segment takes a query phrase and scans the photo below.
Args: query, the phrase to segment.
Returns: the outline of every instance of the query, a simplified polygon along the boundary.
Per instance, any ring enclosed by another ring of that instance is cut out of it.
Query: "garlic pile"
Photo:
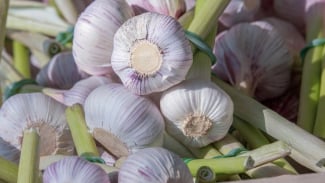
[[[173,136],[185,145],[195,147],[202,147],[207,145],[224,137],[227,133],[232,123],[233,115],[233,104],[229,96],[215,84],[209,81],[201,80],[188,80],[165,91],[161,97],[160,104],[161,111],[166,119],[166,129],[169,134]]]
[[[99,75],[106,74],[112,72],[111,65],[111,56],[113,48],[113,38],[116,31],[122,24],[126,20],[133,16],[132,10],[127,3],[123,0],[96,0],[91,3],[79,17],[77,22],[75,26],[73,44],[73,55],[79,68],[84,71],[92,75]]]
[[[293,62],[293,59],[284,41],[279,33],[273,29],[271,30],[267,30],[260,27],[260,25],[255,25],[252,23],[242,23],[234,26],[229,30],[219,34],[216,38],[214,49],[214,52],[217,58],[217,63],[212,66],[213,71],[217,76],[233,85],[247,95],[256,97],[259,100],[263,100],[276,97],[282,94],[288,87],[290,82],[291,66]]]
[[[114,49],[112,55],[112,65],[113,69],[127,88],[134,93],[141,95],[149,94],[155,92],[160,92],[184,80],[187,73],[192,64],[192,54],[190,44],[186,38],[183,30],[181,26],[176,20],[169,16],[149,12],[139,15],[128,20],[118,29],[114,37]]]
[[[158,109],[149,99],[133,94],[124,87],[122,84],[111,83],[99,87],[90,93],[86,100],[84,105],[85,117],[89,129],[93,132],[95,128],[99,128],[103,129],[119,139],[128,149],[130,153],[146,147],[155,146],[161,146],[162,144],[164,127],[164,121]]]
[[[146,148],[135,153],[131,155],[126,159],[121,168],[119,172],[118,182],[121,183],[189,183],[193,182],[193,179],[188,168],[182,160],[176,155],[162,148]]]

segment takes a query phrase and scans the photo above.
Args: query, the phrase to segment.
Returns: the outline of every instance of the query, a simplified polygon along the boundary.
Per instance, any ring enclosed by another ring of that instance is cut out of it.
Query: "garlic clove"
[[[20,155],[20,151],[16,148],[7,142],[5,141],[0,137],[0,157],[2,157],[6,159],[7,160],[14,162],[18,164],[19,162]]]
[[[242,23],[232,27],[231,29],[218,35],[215,42],[214,51],[218,61],[215,65],[212,66],[212,70],[217,76],[226,81],[248,95],[253,96],[260,101],[276,97],[282,94],[288,88],[290,81],[290,76],[293,59],[284,41],[277,31],[269,31],[253,24],[246,23]]]
[[[40,137],[40,155],[62,154],[69,155],[74,154],[74,145],[65,117],[65,106],[46,96],[40,93],[32,93],[30,94],[18,94],[11,97],[4,102],[0,110],[0,123],[2,127],[0,129],[0,137],[11,145],[20,150],[22,141],[23,131],[30,128],[38,129]]]
[[[124,162],[119,172],[118,181],[120,183],[175,183],[181,182],[192,183],[193,179],[188,168],[184,162],[178,156],[171,152],[165,149],[161,148],[147,148],[129,156]]]
[[[128,149],[131,153],[139,149],[151,146],[162,146],[164,123],[162,115],[158,109],[149,99],[133,94],[124,87],[122,84],[110,83],[109,84],[101,86],[92,91],[85,101],[84,108],[87,125],[92,133],[96,128],[100,128],[110,133],[119,139]]]
[[[111,56],[113,48],[113,38],[115,33],[122,23],[133,16],[132,8],[123,0],[96,0],[91,3],[79,17],[75,26],[73,44],[73,54],[77,64],[79,68],[88,73],[92,75],[101,75],[106,74],[112,72],[111,65]]]
[[[185,145],[196,147],[202,147],[207,145],[224,137],[227,133],[232,123],[233,109],[233,104],[229,96],[222,90],[212,82],[205,80],[187,80],[178,85],[166,90],[161,97],[160,104],[161,111],[166,121],[166,128],[167,132]]]
[[[37,83],[42,86],[55,88],[62,89],[68,89],[72,87],[76,82],[88,76],[87,74],[79,70],[74,60],[71,52],[63,52],[54,56],[50,62],[40,70],[41,71],[37,74],[36,79]]]
[[[113,82],[111,78],[102,76],[91,76],[91,77],[78,81],[71,89],[67,90],[60,90],[49,88],[47,88],[43,89],[43,93],[62,103],[67,106],[71,106],[74,104],[78,103],[83,105],[88,95],[96,88],[100,86],[108,83]]]
[[[51,165],[46,168],[43,175],[43,182],[46,183],[61,183],[65,182],[74,183],[110,183],[109,177],[108,176],[103,169],[102,169],[98,166],[87,161],[79,157],[68,157],[51,164]]]
[[[138,15],[149,11],[150,12],[154,12],[162,14],[171,16],[175,18],[179,18],[186,10],[186,5],[184,0],[126,0],[133,9],[136,15]]]
[[[112,65],[113,69],[127,88],[134,93],[141,95],[145,95],[155,92],[160,92],[184,80],[186,75],[192,64],[192,53],[189,41],[186,38],[181,25],[172,17],[150,12],[139,15],[128,20],[119,28],[114,37],[114,48],[112,56]]]

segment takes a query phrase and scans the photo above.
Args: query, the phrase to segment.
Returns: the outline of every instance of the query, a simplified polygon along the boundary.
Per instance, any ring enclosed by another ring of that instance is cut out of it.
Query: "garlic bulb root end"
[[[208,117],[203,115],[198,115],[192,114],[188,116],[187,116],[183,124],[184,124],[183,129],[184,133],[186,136],[195,137],[199,137],[207,134],[209,130],[212,126],[212,122]]]

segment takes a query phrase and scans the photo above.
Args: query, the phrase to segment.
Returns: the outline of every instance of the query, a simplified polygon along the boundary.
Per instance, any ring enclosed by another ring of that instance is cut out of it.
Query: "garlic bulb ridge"
[[[127,88],[134,93],[144,95],[162,91],[184,80],[187,73],[192,63],[192,53],[189,41],[186,38],[181,26],[176,20],[169,16],[149,12],[134,17],[125,22],[118,30],[114,37],[114,49],[112,55],[112,65],[113,69]]]

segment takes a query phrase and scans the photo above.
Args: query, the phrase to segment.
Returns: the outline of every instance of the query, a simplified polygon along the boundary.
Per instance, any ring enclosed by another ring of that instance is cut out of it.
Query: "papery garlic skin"
[[[45,171],[43,175],[43,182],[46,183],[102,183],[110,183],[109,177],[108,176],[104,170],[98,166],[87,161],[79,157],[69,157],[61,160],[57,162],[53,163],[45,169]]]
[[[186,10],[186,5],[184,0],[127,0],[127,1],[133,9],[136,15],[149,11],[150,12],[154,12],[162,14],[171,16],[175,18],[179,18]]]
[[[183,30],[181,26],[176,20],[171,17],[155,13],[150,12],[139,15],[128,20],[119,28],[114,37],[114,50],[112,56],[112,65],[113,69],[127,88],[134,93],[141,95],[145,95],[155,92],[160,92],[184,80],[186,75],[192,64],[192,53],[189,41],[186,38]]]
[[[202,147],[207,145],[224,137],[227,133],[232,123],[233,117],[233,104],[229,96],[215,84],[209,81],[203,80],[187,80],[178,85],[166,90],[161,97],[160,104],[161,111],[166,121],[166,131],[185,145],[193,147]]]
[[[11,97],[4,102],[0,110],[0,137],[11,145],[20,150],[21,148],[22,139],[24,130],[31,128],[37,129],[39,131],[40,139],[40,155],[62,154],[66,155],[70,155],[74,153],[74,145],[65,116],[65,106],[45,95],[40,93],[31,93],[29,94],[18,94]]]
[[[48,88],[43,89],[43,93],[51,97],[67,106],[71,106],[74,104],[78,103],[83,105],[88,95],[96,88],[102,85],[113,82],[110,78],[102,76],[91,76],[91,77],[81,80],[74,85],[70,90],[60,90]]]
[[[119,172],[118,182],[121,183],[192,183],[193,179],[188,168],[181,158],[169,151],[165,149],[161,148],[146,148],[136,153],[131,155],[126,159],[121,168]]]
[[[88,126],[91,132],[95,128],[101,128],[112,134],[125,144],[130,153],[146,147],[155,146],[162,146],[164,123],[163,117],[158,109],[149,99],[133,94],[125,88],[122,84],[111,83],[106,85],[98,87],[93,91],[90,94],[87,98],[84,105],[85,114],[85,118]]]
[[[293,61],[293,59],[281,35],[276,31],[270,31],[262,28],[257,25],[246,23],[242,23],[234,26],[229,30],[218,35],[215,41],[214,52],[218,60],[216,64],[212,66],[212,71],[221,79],[228,82],[236,88],[248,95],[253,96],[260,101],[276,97],[280,95],[288,88],[290,81],[291,68]]]
[[[68,89],[72,87],[76,82],[88,76],[87,74],[79,70],[74,60],[71,52],[63,52],[54,56],[48,64],[43,67],[37,75],[36,78],[37,83],[42,86],[55,88],[58,89]]]
[[[73,54],[77,64],[79,68],[88,73],[92,75],[101,75],[106,74],[112,72],[111,65],[111,56],[113,48],[113,38],[116,31],[122,24],[125,21],[133,16],[132,8],[123,0],[96,0],[91,3],[79,17],[75,26],[73,44]]]

